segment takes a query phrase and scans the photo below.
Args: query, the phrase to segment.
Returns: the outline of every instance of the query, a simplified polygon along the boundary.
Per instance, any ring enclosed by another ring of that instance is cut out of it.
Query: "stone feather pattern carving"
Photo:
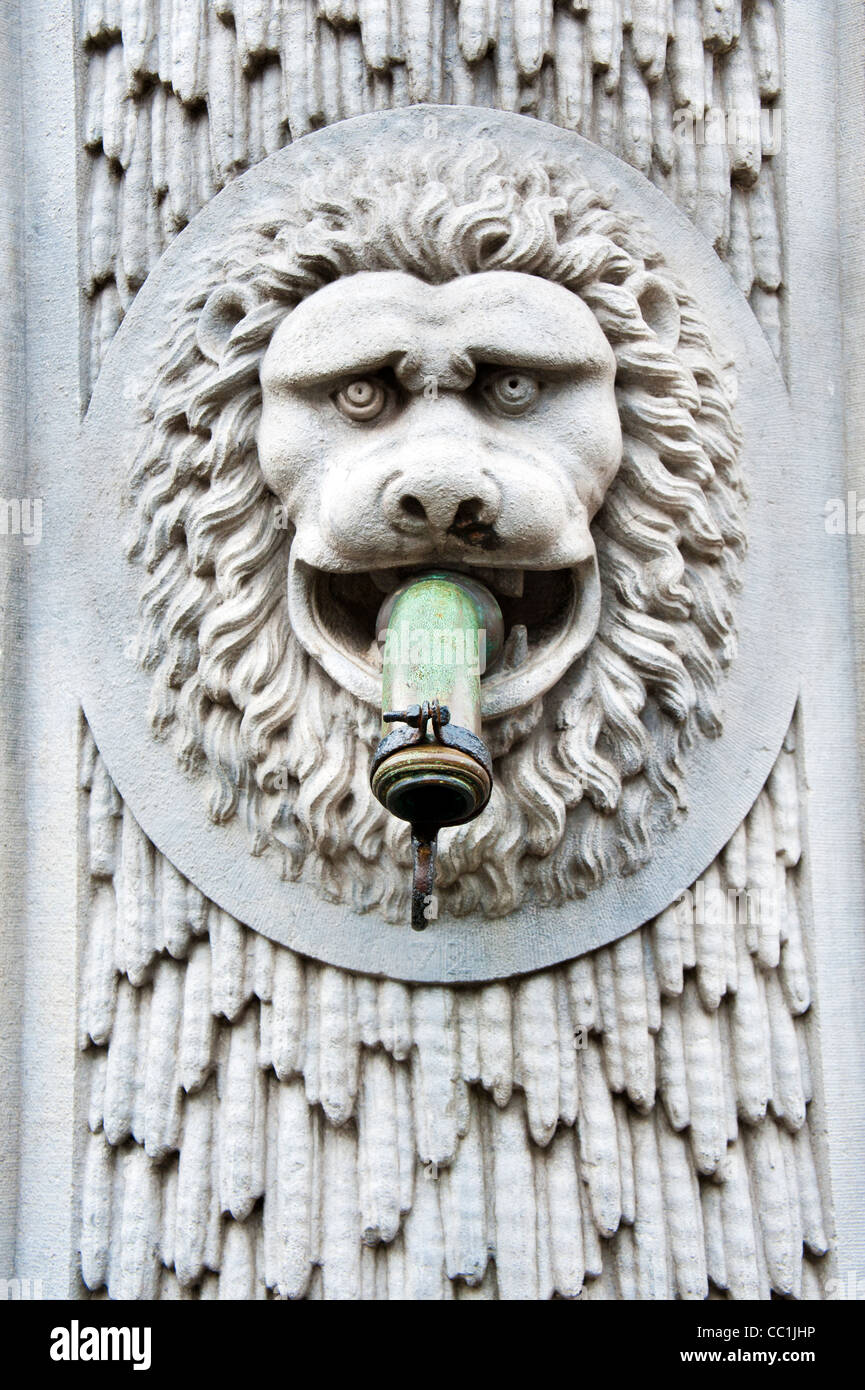
[[[418,986],[358,976],[308,960],[249,930],[200,895],[151,845],[118,795],[85,727],[81,777],[86,844],[87,923],[81,963],[80,1040],[90,1123],[82,1187],[81,1274],[91,1296],[118,1299],[590,1299],[821,1298],[828,1243],[817,1173],[809,1043],[811,1001],[799,901],[798,788],[792,733],[751,813],[700,882],[728,899],[747,890],[761,910],[702,914],[681,902],[613,945],[532,976],[477,986]]]
[[[82,0],[78,37],[83,53],[81,140],[88,154],[87,195],[82,204],[83,283],[90,300],[90,381],[131,300],[165,247],[220,188],[246,169],[310,130],[359,114],[422,102],[463,104],[521,113],[579,132],[645,173],[698,225],[726,262],[778,355],[781,350],[782,243],[773,157],[780,146],[781,62],[774,0],[485,0]]]

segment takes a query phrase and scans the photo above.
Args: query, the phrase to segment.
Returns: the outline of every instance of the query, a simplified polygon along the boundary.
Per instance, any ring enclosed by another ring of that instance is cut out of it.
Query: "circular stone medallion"
[[[70,598],[76,614],[87,614],[78,680],[86,716],[111,777],[148,838],[202,893],[248,926],[302,953],[351,970],[415,981],[484,981],[550,966],[627,934],[673,902],[712,862],[744,818],[768,776],[792,717],[798,685],[798,614],[807,611],[807,516],[820,514],[806,458],[794,435],[786,391],[772,353],[743,296],[704,237],[638,172],[576,135],[534,119],[467,108],[420,107],[356,118],[305,137],[259,164],[218,194],[172,244],[142,287],[107,355],[87,414],[77,467],[68,480]],[[145,575],[141,564],[127,559],[127,540],[136,514],[129,481],[148,424],[141,410],[142,387],[154,382],[177,307],[201,283],[207,288],[223,250],[264,206],[292,198],[299,182],[317,174],[325,188],[335,160],[362,162],[384,143],[395,150],[443,134],[462,143],[488,137],[517,160],[539,153],[578,173],[618,211],[642,219],[672,272],[694,297],[738,374],[737,420],[743,434],[742,462],[749,495],[746,516],[748,546],[734,607],[739,650],[721,679],[721,736],[695,738],[681,760],[687,809],[679,822],[656,837],[650,861],[634,873],[609,872],[596,889],[559,907],[532,902],[499,919],[438,917],[424,934],[327,900],[314,882],[284,880],[267,854],[256,858],[239,815],[217,824],[208,816],[203,782],[179,766],[172,738],[156,739],[151,723],[152,676],[138,665],[139,598]]]

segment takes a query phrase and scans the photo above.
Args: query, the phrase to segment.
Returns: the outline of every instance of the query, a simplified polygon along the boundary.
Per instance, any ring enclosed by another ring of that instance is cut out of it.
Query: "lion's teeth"
[[[511,629],[504,645],[502,655],[502,664],[505,669],[514,670],[521,666],[526,660],[528,656],[528,647],[527,630],[525,624],[515,624]]]
[[[523,596],[525,572],[521,569],[501,569],[489,567],[473,566],[468,572],[503,597],[519,598]],[[375,586],[381,593],[388,595],[395,591],[407,576],[398,569],[380,569],[369,572],[369,577]]]

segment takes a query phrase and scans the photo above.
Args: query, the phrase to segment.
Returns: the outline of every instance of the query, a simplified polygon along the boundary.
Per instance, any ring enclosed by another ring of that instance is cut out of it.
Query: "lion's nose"
[[[451,534],[471,542],[474,533],[488,534],[494,526],[501,510],[501,498],[498,488],[492,480],[482,474],[462,481],[433,470],[424,475],[402,476],[394,480],[385,491],[384,511],[392,526],[403,533],[419,535],[426,533],[440,535]]]

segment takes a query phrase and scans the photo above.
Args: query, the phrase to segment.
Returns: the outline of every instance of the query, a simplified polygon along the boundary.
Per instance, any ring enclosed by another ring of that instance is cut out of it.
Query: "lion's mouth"
[[[528,572],[520,569],[500,570],[466,566],[464,571],[485,585],[493,594],[501,609],[504,622],[505,644],[502,652],[490,668],[490,674],[501,669],[516,669],[528,659],[529,632],[534,646],[551,639],[566,614],[571,590],[570,571]],[[360,632],[377,637],[378,641],[369,645],[368,654],[373,664],[380,666],[381,633],[376,631],[383,599],[425,567],[392,569],[360,575],[331,575],[327,588],[330,612],[337,611]]]
[[[487,720],[504,716],[524,707],[551,688],[592,640],[600,611],[600,588],[595,557],[570,569],[535,570],[448,564],[442,567],[467,572],[490,589],[502,610],[505,637],[502,652],[482,676],[482,713]],[[381,697],[381,652],[376,619],[387,596],[413,574],[430,570],[432,565],[348,573],[327,572],[308,565],[291,553],[288,587],[290,618],[301,644],[337,682],[366,703],[379,708]]]

